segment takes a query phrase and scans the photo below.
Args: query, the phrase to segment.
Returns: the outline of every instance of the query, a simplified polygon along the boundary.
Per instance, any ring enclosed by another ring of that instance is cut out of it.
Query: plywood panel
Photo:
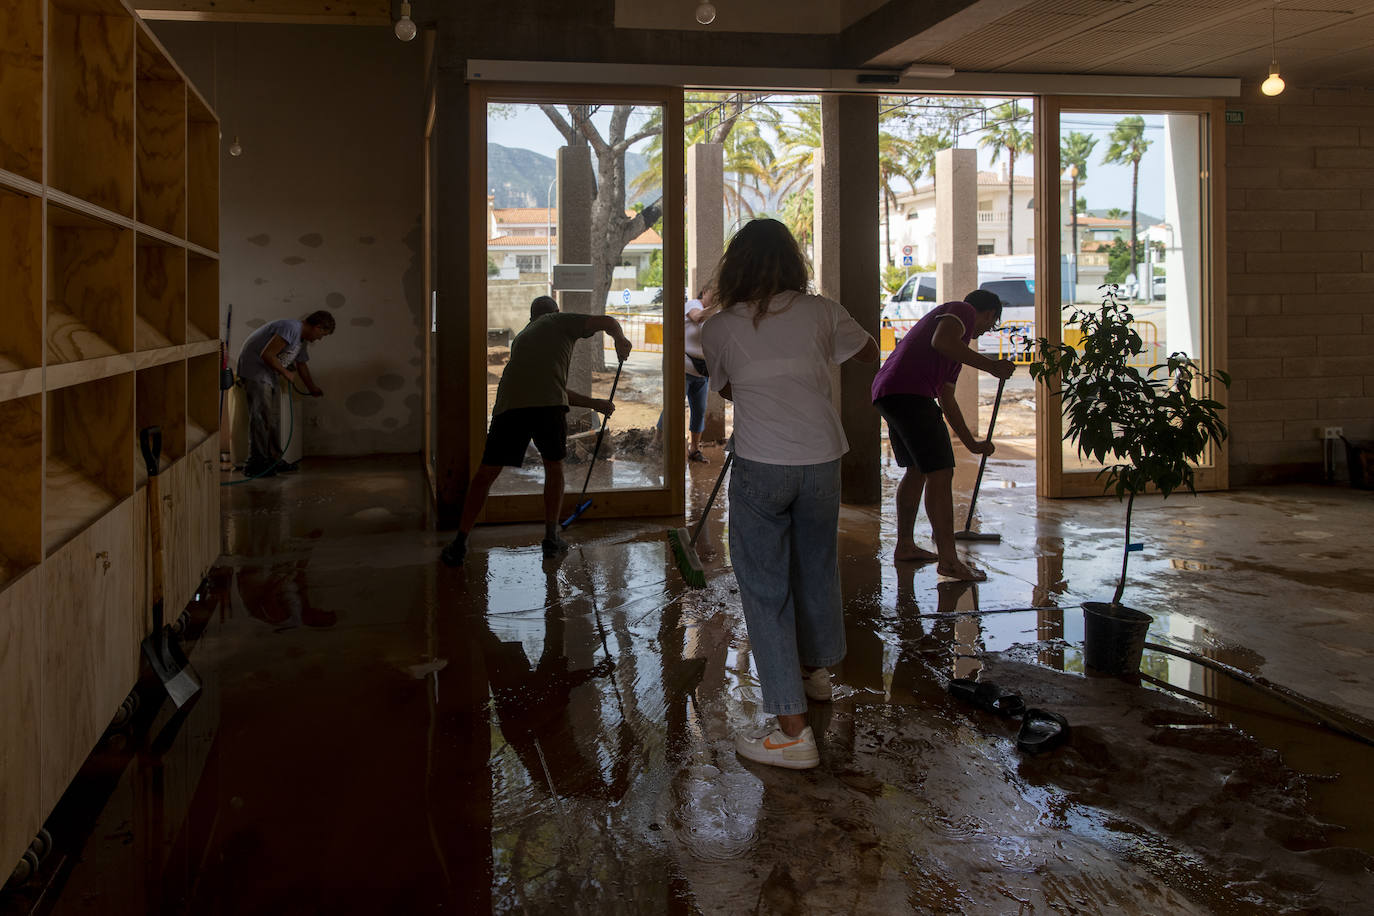
[[[217,251],[219,247],[219,123],[213,120],[193,120],[188,123],[187,140],[187,240],[204,248]]]
[[[27,568],[42,560],[42,535],[41,478],[43,454],[42,435],[42,398],[38,394],[0,404],[0,505],[5,509],[0,514],[0,587]]]
[[[189,582],[193,590],[206,575],[220,555],[220,492],[218,443],[212,439],[204,443],[188,457],[190,474],[191,500],[186,507],[190,518],[191,566]]]
[[[42,181],[43,20],[44,0],[20,0],[0,5],[0,102],[0,169],[16,173],[34,181]]]
[[[0,329],[0,370],[41,367],[43,354],[42,321],[42,262],[43,252],[42,203],[38,198],[0,190]]]
[[[219,261],[193,254],[187,254],[187,313],[188,317],[187,342],[215,339],[218,335],[219,317]]]
[[[184,82],[140,79],[137,83],[137,220],[181,238],[186,234],[186,92]]]
[[[193,448],[219,428],[219,398],[218,383],[220,360],[216,353],[188,359],[187,364],[187,388],[188,406],[187,410],[188,448]]]
[[[185,454],[186,375],[184,362],[176,362],[138,371],[137,376],[135,431],[151,426],[158,426],[162,431],[161,467],[165,468]],[[134,437],[134,460],[136,484],[140,486],[146,481],[146,463],[142,457],[138,436]]]
[[[40,804],[40,709],[39,705],[41,588],[43,580],[41,571],[35,569],[0,591],[0,863],[13,863],[17,861],[41,825],[48,810]]]
[[[185,343],[186,313],[186,254],[184,249],[155,245],[140,244],[137,249],[136,309],[137,317],[135,346],[140,350],[153,349]]]
[[[94,745],[137,677],[138,647],[132,637],[134,554],[129,538],[133,500],[127,499],[50,557],[43,565],[42,668],[40,682],[40,705],[43,728],[40,796],[42,810],[50,811]]]
[[[114,227],[94,227],[57,224],[53,219],[60,211],[52,208],[49,215],[48,240],[48,309],[47,350],[49,363],[61,363],[134,351],[134,239],[131,231]]]
[[[127,374],[48,393],[47,451],[44,516],[44,550],[49,553],[119,501],[133,493],[133,453],[130,446],[134,433],[134,375]]]
[[[48,54],[49,146],[49,185],[124,216],[134,216],[134,22],[129,16],[81,14],[50,4]]]

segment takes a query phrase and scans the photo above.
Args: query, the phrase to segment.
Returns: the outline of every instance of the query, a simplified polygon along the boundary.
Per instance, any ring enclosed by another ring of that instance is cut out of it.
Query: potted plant
[[[1121,573],[1110,603],[1085,602],[1085,660],[1089,666],[1115,674],[1136,671],[1151,617],[1122,605],[1130,553],[1141,548],[1129,539],[1135,497],[1151,487],[1165,497],[1183,486],[1194,493],[1194,464],[1211,444],[1223,442],[1229,433],[1219,414],[1224,405],[1206,395],[1214,381],[1229,387],[1231,377],[1223,371],[1202,369],[1190,356],[1177,351],[1153,367],[1141,358],[1147,349],[1128,306],[1119,299],[1117,285],[1102,286],[1103,298],[1099,309],[1066,306],[1076,342],[1052,343],[1044,336],[1033,341],[1034,359],[1029,368],[1031,376],[1061,398],[1067,439],[1075,444],[1079,455],[1105,465],[1098,475],[1104,482],[1104,490],[1126,500],[1125,527]]]

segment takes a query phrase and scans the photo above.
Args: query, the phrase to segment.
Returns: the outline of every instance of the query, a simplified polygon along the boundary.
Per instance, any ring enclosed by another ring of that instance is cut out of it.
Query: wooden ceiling
[[[778,21],[779,0],[719,0],[715,30],[798,32],[797,23],[844,38],[858,35],[865,59],[854,64],[894,69],[915,62],[950,64],[962,71],[1236,77],[1262,80],[1271,58],[1271,17],[1275,52],[1285,79],[1293,86],[1374,86],[1374,0],[1117,0],[922,0],[927,9],[947,8],[950,15],[914,34],[892,34],[881,0],[797,0],[797,14],[789,27],[769,26]],[[235,21],[344,23],[388,25],[398,4],[386,0],[134,0],[145,17]],[[614,5],[616,26],[639,29],[697,30],[690,16],[693,0],[617,0],[588,6],[603,11]],[[415,0],[417,21],[433,20],[435,7],[464,0]],[[569,0],[547,0],[563,9]],[[889,0],[888,7],[914,0]]]

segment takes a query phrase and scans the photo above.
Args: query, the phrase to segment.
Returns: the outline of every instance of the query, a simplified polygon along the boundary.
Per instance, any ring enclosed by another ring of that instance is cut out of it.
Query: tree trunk
[[[884,188],[883,200],[884,204],[884,219],[886,238],[886,242],[885,246],[888,266],[891,267],[895,265],[895,261],[892,253],[891,236],[890,207],[890,193]]]
[[[1125,588],[1128,561],[1131,550],[1130,534],[1132,511],[1135,492],[1132,488],[1127,501],[1125,531],[1125,542],[1123,546],[1123,555],[1121,573],[1112,601],[1112,606],[1119,606]]]

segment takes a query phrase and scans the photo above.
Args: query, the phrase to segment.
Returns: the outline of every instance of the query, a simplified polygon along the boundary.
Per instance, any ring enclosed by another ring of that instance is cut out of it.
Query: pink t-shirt
[[[967,344],[974,336],[976,311],[964,300],[945,303],[931,310],[905,335],[876,374],[871,390],[872,400],[896,394],[910,394],[937,399],[942,387],[956,381],[962,364],[943,356],[930,345],[938,322],[948,317],[960,322],[963,328],[962,339]]]

